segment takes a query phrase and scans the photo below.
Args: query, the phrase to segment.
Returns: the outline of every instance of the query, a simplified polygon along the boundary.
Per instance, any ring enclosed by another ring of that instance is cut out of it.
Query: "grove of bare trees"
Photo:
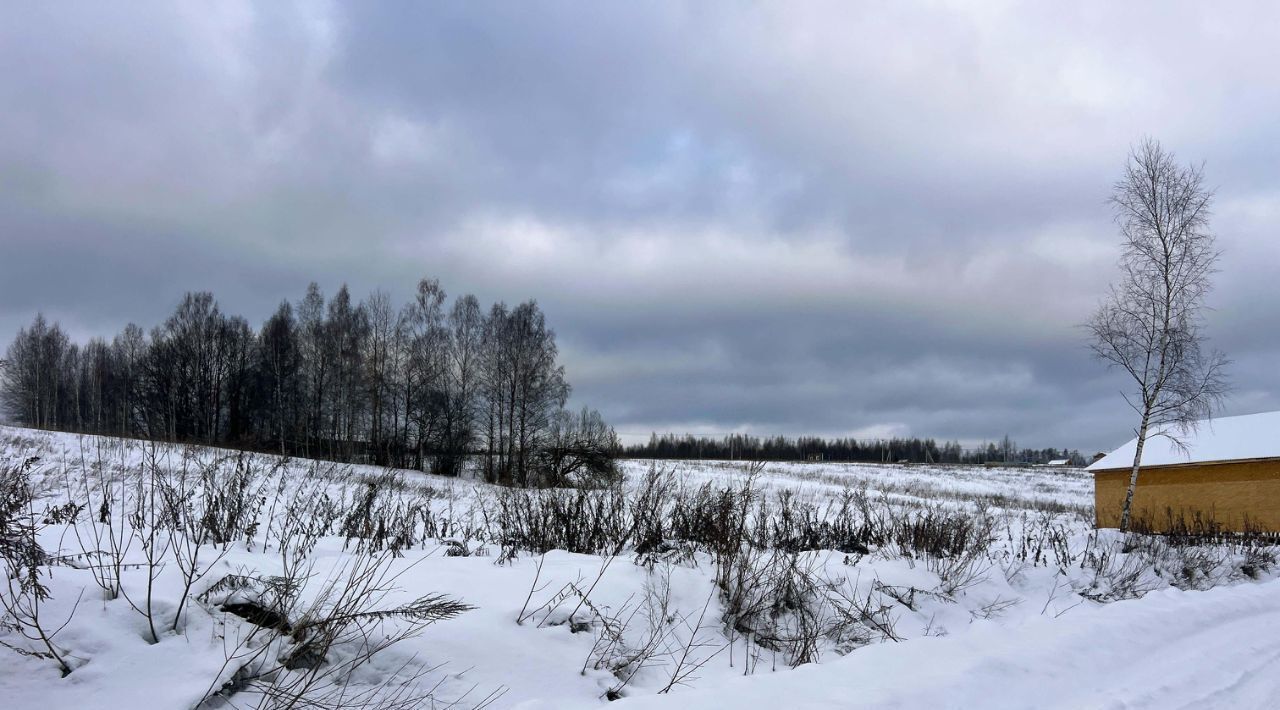
[[[15,423],[40,428],[259,449],[292,455],[420,469],[457,476],[469,465],[490,482],[533,486],[597,481],[617,475],[611,459],[618,448],[615,434],[595,412],[568,413],[563,409],[571,388],[558,361],[555,334],[534,300],[512,307],[499,303],[485,311],[473,295],[460,296],[450,304],[438,281],[423,279],[410,302],[396,310],[387,294],[378,291],[362,302],[354,302],[345,284],[328,300],[314,282],[296,305],[285,300],[256,333],[244,318],[223,314],[211,293],[187,293],[171,316],[148,334],[132,323],[110,341],[94,338],[81,347],[41,315],[19,332],[0,367],[0,404]]]

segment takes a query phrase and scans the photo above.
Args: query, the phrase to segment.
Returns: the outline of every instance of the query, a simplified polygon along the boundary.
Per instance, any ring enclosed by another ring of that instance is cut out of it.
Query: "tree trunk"
[[[1134,459],[1125,499],[1119,528],[1121,532],[1127,532],[1130,524],[1132,502],[1138,481],[1141,459],[1148,431],[1150,413],[1149,410],[1144,414],[1138,434]]]

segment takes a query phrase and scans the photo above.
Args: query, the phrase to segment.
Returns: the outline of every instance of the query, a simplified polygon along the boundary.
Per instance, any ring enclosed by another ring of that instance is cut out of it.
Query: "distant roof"
[[[1070,459],[1056,459],[1048,461],[1047,465],[1052,466],[1064,466],[1070,463]]]
[[[1218,418],[1199,422],[1194,429],[1180,436],[1187,449],[1182,451],[1166,436],[1149,435],[1145,444],[1141,463],[1143,467],[1271,458],[1280,458],[1280,411]],[[1091,471],[1128,468],[1132,466],[1137,441],[1136,437],[1086,468]]]

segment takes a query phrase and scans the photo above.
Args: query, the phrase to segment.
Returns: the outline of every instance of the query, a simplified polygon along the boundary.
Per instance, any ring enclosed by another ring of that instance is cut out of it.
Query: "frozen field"
[[[1280,595],[1273,577],[1275,550],[1263,541],[1173,541],[1093,531],[1091,480],[1078,470],[719,462],[624,462],[626,483],[605,491],[519,491],[411,472],[0,428],[0,466],[8,485],[27,485],[34,498],[10,520],[28,520],[46,557],[31,565],[48,597],[22,593],[11,571],[7,603],[24,622],[1,631],[0,697],[15,708],[412,707],[566,708],[602,706],[617,698],[624,707],[1262,707],[1276,692]]]
[[[944,504],[948,505],[983,504],[1012,511],[1072,512],[1082,517],[1091,517],[1093,509],[1092,476],[1081,469],[1037,467],[1019,468],[990,468],[968,465],[923,465],[832,463],[766,463],[760,474],[760,487],[770,489],[791,489],[819,499],[850,489],[865,489],[870,493],[906,505]],[[739,482],[750,469],[744,462],[712,461],[660,462],[680,469],[686,481]],[[648,462],[632,460],[624,463],[634,478],[647,470]]]

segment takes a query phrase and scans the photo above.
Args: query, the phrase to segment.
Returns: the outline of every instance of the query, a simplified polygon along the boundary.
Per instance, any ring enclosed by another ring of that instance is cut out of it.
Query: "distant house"
[[[1135,525],[1161,531],[1180,525],[1212,524],[1230,531],[1241,531],[1247,528],[1280,531],[1280,411],[1221,418],[1201,422],[1194,431],[1182,436],[1186,449],[1179,448],[1168,438],[1157,434],[1147,437],[1131,514]],[[1136,446],[1136,438],[1087,467],[1094,474],[1096,526],[1118,528]]]
[[[1070,459],[1055,459],[1047,462],[1045,466],[1054,467],[1069,467],[1071,463]]]

